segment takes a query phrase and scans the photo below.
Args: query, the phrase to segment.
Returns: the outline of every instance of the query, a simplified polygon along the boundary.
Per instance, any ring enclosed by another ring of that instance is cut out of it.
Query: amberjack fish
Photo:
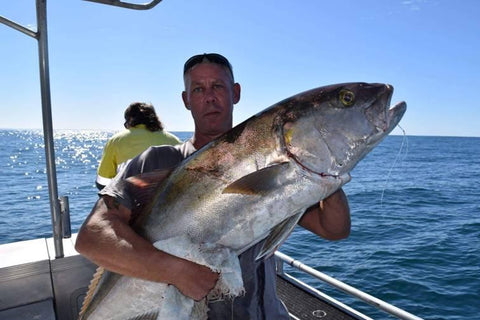
[[[80,316],[82,320],[131,319],[206,319],[208,299],[241,295],[244,289],[238,255],[266,238],[258,259],[271,255],[288,236],[307,208],[332,194],[350,180],[350,172],[399,122],[406,110],[406,102],[401,102],[390,108],[393,87],[385,84],[345,83],[321,87],[295,95],[268,108],[238,125],[222,136],[208,144],[186,159],[159,183],[147,205],[133,224],[136,231],[154,244],[156,248],[209,267],[220,274],[217,284],[205,301],[196,302],[184,296],[173,286],[115,274],[101,269],[94,277]],[[141,175],[131,179],[132,186],[137,186],[142,179]]]

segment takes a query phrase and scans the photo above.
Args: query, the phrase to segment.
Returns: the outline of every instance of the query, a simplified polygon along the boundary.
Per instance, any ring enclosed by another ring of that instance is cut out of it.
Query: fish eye
[[[345,106],[352,106],[355,100],[355,95],[352,91],[344,89],[340,91],[339,96],[341,103]]]

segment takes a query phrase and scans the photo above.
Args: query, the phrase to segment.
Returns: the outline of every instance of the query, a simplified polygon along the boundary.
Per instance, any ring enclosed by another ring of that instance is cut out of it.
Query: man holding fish
[[[216,53],[195,55],[185,63],[184,70],[185,90],[182,95],[185,106],[192,114],[195,124],[195,131],[193,137],[184,143],[175,147],[158,147],[150,148],[131,162],[127,168],[118,175],[112,183],[99,193],[100,197],[79,232],[76,244],[77,251],[95,263],[115,273],[156,282],[171,284],[186,296],[197,301],[204,298],[215,287],[220,275],[207,267],[170,254],[158,249],[132,228],[132,222],[136,217],[135,207],[143,203],[137,203],[124,179],[143,173],[169,169],[180,164],[183,160],[213,140],[221,136],[232,128],[233,107],[240,99],[240,85],[234,82],[232,67],[226,58]],[[256,260],[264,242],[263,240],[239,255],[245,293],[232,299],[222,299],[208,302],[208,319],[288,319],[288,314],[276,295],[275,280],[275,262],[273,256]],[[346,196],[341,188],[328,197],[308,209],[299,221],[300,226],[326,239],[337,240],[348,237],[350,230],[350,213]]]

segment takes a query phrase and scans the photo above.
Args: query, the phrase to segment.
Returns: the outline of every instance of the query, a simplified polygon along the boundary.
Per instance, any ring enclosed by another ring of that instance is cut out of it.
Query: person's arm
[[[97,174],[95,182],[98,190],[102,190],[111,180],[115,176],[117,172],[117,164],[115,158],[115,153],[114,142],[113,138],[109,139],[105,145],[99,165],[97,169]]]
[[[218,278],[218,274],[213,272],[208,268],[171,255],[157,249],[148,241],[137,234],[129,225],[131,211],[109,196],[102,196],[95,205],[92,211],[80,229],[76,240],[75,249],[90,260],[106,269],[123,275],[141,278],[146,280],[166,283],[174,285],[185,295],[197,300],[204,298],[214,286]]]
[[[312,232],[328,240],[340,240],[348,237],[350,233],[350,228],[351,224],[350,219],[350,211],[347,198],[343,190],[339,189],[331,195],[308,209],[307,210],[299,222],[299,225]]]

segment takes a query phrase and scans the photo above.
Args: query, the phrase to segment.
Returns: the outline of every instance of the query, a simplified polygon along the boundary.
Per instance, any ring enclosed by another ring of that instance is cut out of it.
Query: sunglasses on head
[[[188,59],[184,65],[184,75],[192,68],[196,65],[201,63],[204,62],[208,62],[217,64],[226,67],[228,70],[233,80],[233,74],[232,67],[228,60],[223,56],[219,54],[213,53],[206,53],[202,54],[196,55]]]

